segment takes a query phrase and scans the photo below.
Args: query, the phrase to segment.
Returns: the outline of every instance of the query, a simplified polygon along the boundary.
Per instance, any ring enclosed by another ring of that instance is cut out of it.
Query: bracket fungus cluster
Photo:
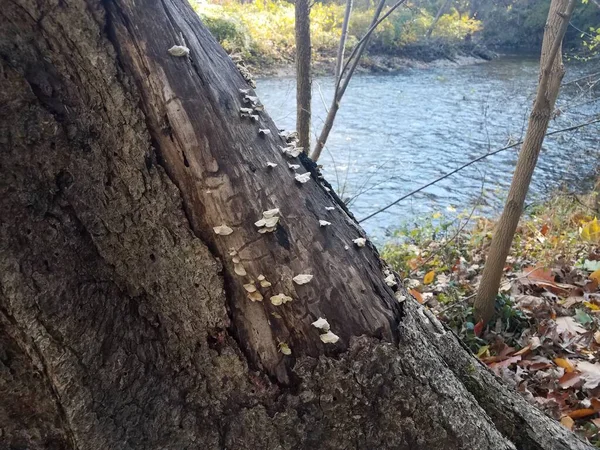
[[[168,49],[168,53],[173,56],[180,57],[186,56],[190,54],[190,49],[184,45],[173,45],[172,47]]]
[[[394,275],[389,269],[385,269],[384,272],[384,273],[386,276],[384,280],[387,285],[387,286],[392,287],[396,286],[398,284]]]
[[[326,319],[319,317],[320,318],[311,324],[313,326],[321,331],[320,338],[323,343],[330,343],[334,344],[339,340],[339,336],[330,331],[330,325]]]
[[[303,184],[309,181],[311,176],[310,172],[306,172],[302,174],[296,174],[295,176],[295,180],[300,183]]]
[[[353,240],[353,242],[356,246],[360,248],[365,247],[366,243],[366,239],[364,238],[357,238]]]
[[[295,283],[299,285],[303,285],[308,283],[313,279],[313,275],[309,274],[300,274],[293,277],[294,284]]]
[[[258,231],[261,234],[275,231],[280,218],[279,215],[280,212],[278,208],[274,208],[269,210],[263,211],[261,219],[254,223],[255,226],[259,228]]]
[[[258,113],[264,110],[264,106],[259,100],[257,96],[250,96],[250,89],[239,89],[239,91],[243,96],[243,103],[248,106],[240,108],[240,118],[250,118],[254,122],[258,122],[260,117]]]
[[[292,297],[286,295],[282,293],[269,297],[271,302],[274,306],[279,306],[288,302],[290,302],[293,300]]]
[[[239,276],[245,276],[248,274],[247,273],[236,250],[234,249],[230,249],[229,254],[232,258],[232,262],[234,265],[234,272]]]
[[[233,233],[233,229],[224,224],[219,226],[213,227],[213,230],[215,234],[225,236],[229,235]]]

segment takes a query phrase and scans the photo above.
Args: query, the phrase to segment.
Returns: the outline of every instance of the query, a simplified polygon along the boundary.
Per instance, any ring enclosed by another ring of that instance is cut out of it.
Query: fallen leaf
[[[435,277],[435,271],[430,271],[424,276],[423,283],[425,284],[429,284],[433,282]]]
[[[484,327],[484,323],[483,320],[480,320],[474,327],[473,331],[476,336],[480,336],[482,332]]]
[[[418,291],[414,289],[410,289],[409,292],[419,303],[423,303],[423,298],[422,294]]]
[[[563,389],[567,389],[572,387],[579,383],[581,380],[581,376],[579,373],[575,372],[569,372],[571,373],[566,373],[558,380],[559,386]]]
[[[570,430],[572,430],[574,425],[574,420],[568,416],[565,416],[560,419],[560,423],[566,428]]]
[[[596,363],[596,365],[588,362],[582,361],[577,364],[577,369],[581,372],[581,376],[585,381],[584,388],[589,389],[593,389],[597,387],[600,383],[600,364]]]
[[[597,270],[593,272],[589,275],[589,277],[591,280],[595,280],[598,282],[600,282],[600,270]]]
[[[559,317],[555,319],[557,327],[557,332],[561,334],[566,334],[564,333],[570,334],[574,336],[578,334],[586,333],[586,330],[582,327],[571,317]]]
[[[573,419],[577,419],[589,416],[594,414],[597,412],[593,409],[586,408],[582,409],[578,409],[570,412],[567,415]]]
[[[575,368],[571,362],[567,359],[561,358],[555,358],[554,361],[556,365],[562,368],[568,373],[572,372],[576,369]]]

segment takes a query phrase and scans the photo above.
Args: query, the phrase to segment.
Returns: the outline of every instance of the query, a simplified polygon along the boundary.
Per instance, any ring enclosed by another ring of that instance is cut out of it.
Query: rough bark
[[[298,145],[304,148],[307,154],[310,149],[311,100],[312,96],[311,85],[311,47],[310,24],[310,11],[309,0],[296,0],[295,5],[295,32],[296,54],[296,71],[297,83],[296,100],[297,116],[296,127],[298,134]]]
[[[102,450],[207,448],[212,449],[392,448],[397,449],[583,449],[591,448],[500,384],[424,309],[410,300],[400,304],[384,282],[379,258],[373,247],[351,248],[351,239],[363,234],[351,216],[323,185],[309,160],[301,161],[315,178],[299,186],[285,165],[274,124],[265,114],[258,125],[239,118],[246,83],[185,2],[175,0],[57,1],[11,0],[0,9],[0,272],[0,426],[4,448]],[[280,206],[283,220],[276,233],[259,235],[253,223],[264,209]],[[242,285],[262,272],[273,284],[262,302],[249,302]],[[324,346],[311,322],[319,316],[327,317],[341,342]],[[191,57],[172,57],[166,52],[183,35]],[[236,248],[249,276],[236,276],[228,249]],[[293,297],[293,302],[277,307],[266,301],[270,292],[283,292]],[[302,272],[315,274],[311,284],[294,286],[290,276]],[[212,227],[226,222],[235,231],[229,236],[214,235]],[[293,353],[288,357],[277,351],[279,340],[288,343]],[[321,216],[333,222],[330,227],[318,227]],[[280,166],[267,170],[265,161],[276,161]],[[273,132],[260,138],[258,126]]]
[[[495,228],[490,248],[474,304],[476,318],[486,323],[491,319],[494,313],[496,295],[497,295],[506,261],[521,214],[530,183],[551,117],[565,71],[562,62],[562,41],[575,5],[575,0],[552,0],[545,29],[541,54],[539,82],[536,98],[529,119],[528,127],[515,169],[507,199],[501,216]]]

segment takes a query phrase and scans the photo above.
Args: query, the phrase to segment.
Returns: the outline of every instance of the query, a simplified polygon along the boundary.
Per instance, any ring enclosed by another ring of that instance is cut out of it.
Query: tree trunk
[[[311,47],[310,24],[310,11],[309,0],[296,0],[295,5],[295,32],[296,54],[297,98],[297,117],[296,126],[298,134],[298,145],[304,149],[307,154],[310,150],[311,96]]]
[[[0,222],[0,428],[4,448],[101,450],[108,449],[374,449],[586,449],[591,448],[499,382],[429,312],[410,299],[400,304],[384,281],[381,262],[373,246],[355,247],[351,241],[364,234],[305,156],[300,161],[313,178],[303,185],[295,181],[278,146],[283,144],[271,119],[260,111],[259,125],[240,116],[240,108],[252,103],[240,90],[249,86],[185,2],[179,0],[49,1],[11,0],[0,9]],[[264,210],[279,206],[282,218],[274,233],[258,234],[255,224]],[[325,345],[312,322],[325,316],[340,341]],[[264,301],[250,301],[244,285],[255,284],[261,274],[273,285],[259,288]],[[166,50],[185,41],[190,56],[172,57]],[[308,284],[296,285],[291,278],[303,272],[315,275]],[[276,307],[268,299],[281,292],[293,301]],[[216,234],[212,228],[225,224],[234,231],[228,235]],[[319,218],[331,221],[331,226],[319,227]]]
[[[565,71],[562,63],[561,44],[575,4],[575,0],[552,0],[545,29],[540,62],[540,79],[536,97],[530,117],[527,132],[519,156],[504,209],[496,227],[474,304],[476,319],[486,323],[494,316],[495,300],[500,284],[506,261],[521,214],[530,183],[554,107]]]
[[[347,32],[349,24],[353,4],[353,0],[346,0],[346,4],[340,39],[336,61],[334,76],[336,83],[339,83],[341,75],[341,71],[343,66],[345,49],[347,41]]]
[[[429,39],[439,20],[445,11],[448,5],[450,4],[451,0],[445,0],[445,1],[439,9],[434,19],[431,24],[426,33],[426,38]]]

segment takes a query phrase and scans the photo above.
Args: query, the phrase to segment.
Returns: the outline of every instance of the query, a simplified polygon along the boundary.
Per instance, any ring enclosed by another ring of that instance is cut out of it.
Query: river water
[[[489,151],[505,146],[509,140],[523,137],[538,77],[538,62],[534,59],[504,57],[491,62],[464,66],[406,70],[396,74],[357,75],[351,82],[343,101],[325,151],[319,162],[325,175],[359,220],[406,193]],[[467,168],[361,224],[376,242],[384,242],[392,230],[408,220],[437,211],[451,210],[468,211],[474,203],[481,204],[482,213],[493,216],[498,213],[509,186],[517,156],[517,148],[488,158]],[[598,136],[600,126],[596,124],[580,130],[547,138],[531,186],[528,202],[538,201],[560,185],[577,190],[585,189],[594,176],[600,151]],[[295,80],[291,78],[264,78],[257,81],[257,91],[268,112],[280,128],[295,129]],[[563,113],[550,123],[550,131],[586,121],[600,112],[600,101],[590,102],[590,94],[571,83],[564,88],[557,104]],[[333,77],[319,77],[313,81],[313,134],[320,131],[333,91]],[[590,72],[585,65],[567,65],[566,83]]]

